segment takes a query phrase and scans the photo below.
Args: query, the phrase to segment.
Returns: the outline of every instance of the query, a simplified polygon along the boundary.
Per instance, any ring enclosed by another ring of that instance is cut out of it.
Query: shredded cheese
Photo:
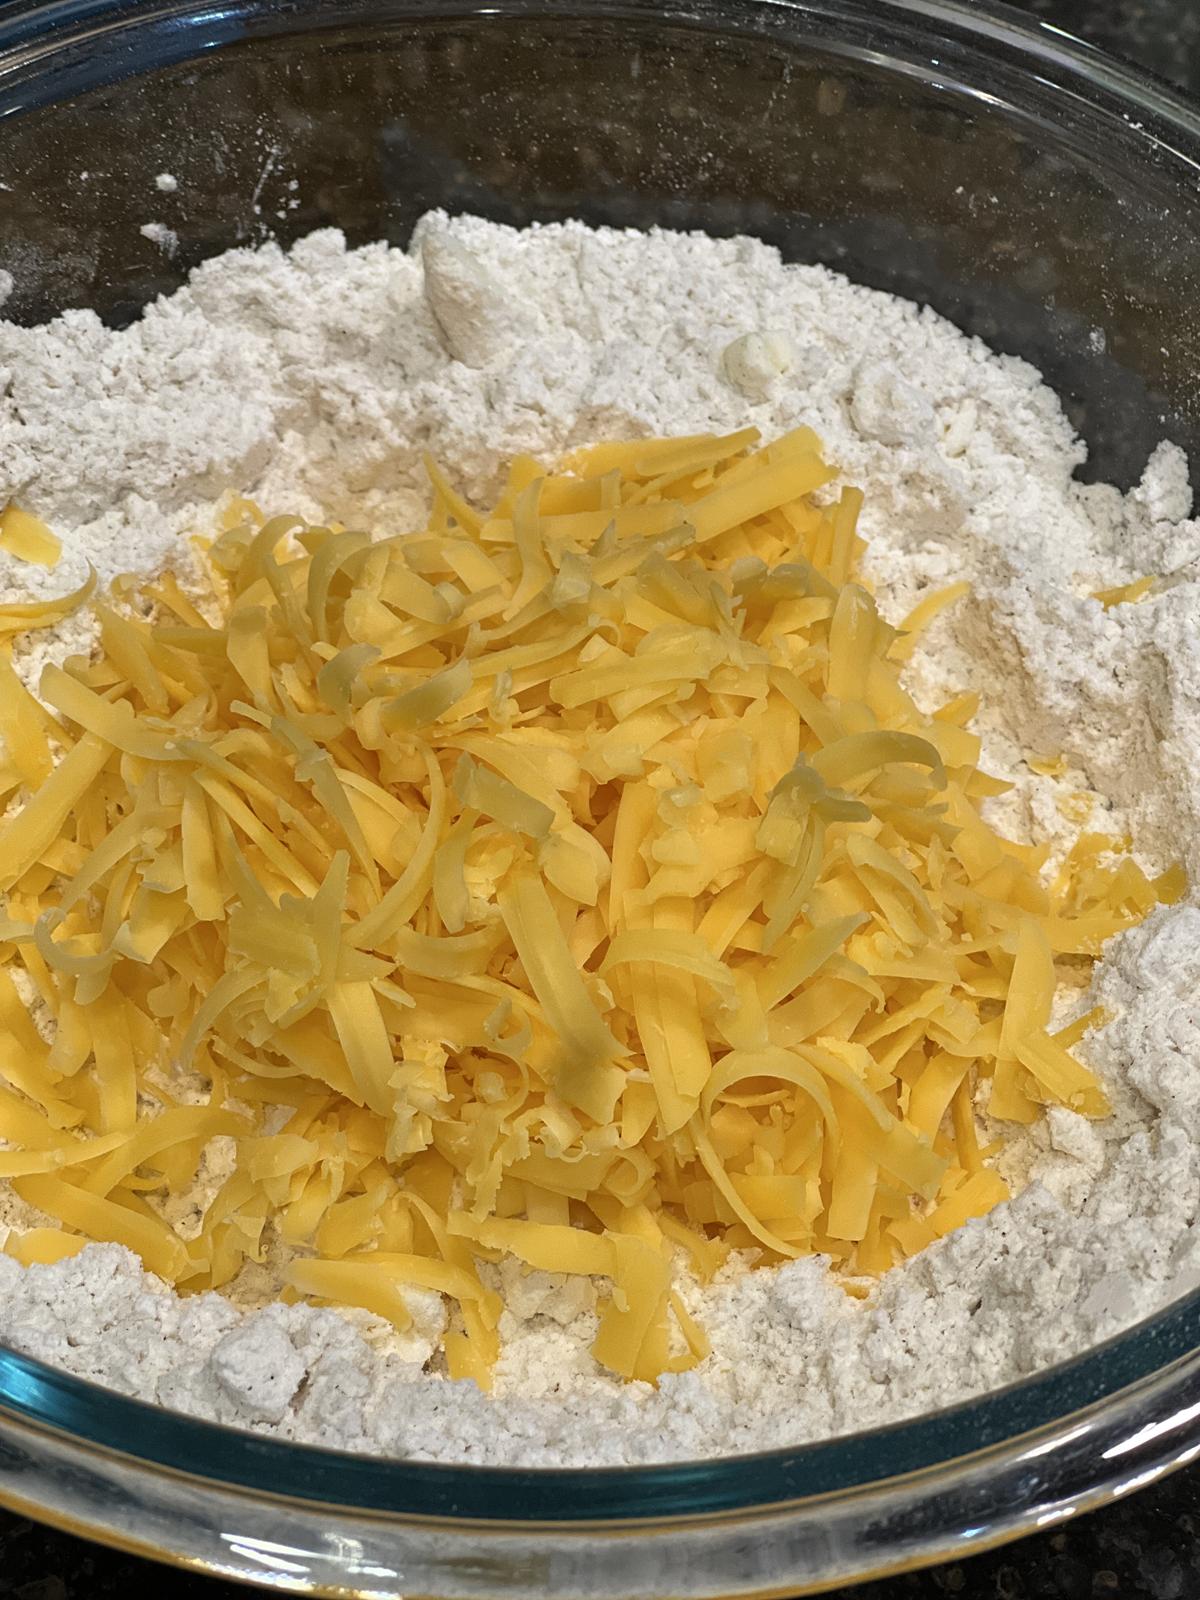
[[[53,569],[61,558],[61,542],[45,523],[10,501],[0,512],[0,548],[21,560]]]
[[[1153,575],[1147,575],[1121,586],[1094,592],[1091,597],[1100,602],[1105,611],[1121,604],[1133,604],[1147,596],[1152,590],[1158,579]]]
[[[239,501],[207,550],[220,622],[211,625],[166,581],[99,607],[99,654],[46,670],[39,704],[0,660],[0,728],[13,802],[0,828],[3,1173],[52,1223],[8,1244],[22,1262],[55,1261],[88,1238],[120,1241],[183,1291],[222,1287],[277,1234],[292,1251],[288,1292],[366,1308],[407,1327],[406,1288],[437,1289],[458,1308],[445,1347],[451,1373],[489,1383],[501,1307],[478,1268],[506,1253],[531,1266],[602,1281],[597,1361],[646,1382],[704,1359],[708,1344],[672,1288],[676,1251],[707,1281],[733,1248],[772,1262],[818,1251],[830,1256],[851,1290],[1006,1197],[976,1140],[973,1097],[988,1083],[992,1114],[1024,1123],[1054,1104],[1105,1116],[1104,1091],[1071,1051],[1083,1031],[1048,1032],[1060,960],[1084,958],[1184,887],[1177,871],[1150,882],[1120,841],[1084,834],[1049,886],[1039,853],[996,835],[978,807],[1001,787],[980,771],[968,697],[923,716],[898,679],[917,634],[964,586],[925,599],[898,632],[885,625],[858,570],[858,491],[812,499],[835,476],[807,429],[764,448],[751,428],[730,436],[597,445],[555,470],[521,457],[490,515],[469,506],[432,462],[429,528],[392,539],[274,519]],[[237,1164],[190,1239],[175,1236],[152,1202],[188,1187],[207,1140],[233,1139]],[[0,517],[0,543],[33,560],[51,547],[11,505]],[[168,1086],[181,1065],[210,1085],[207,1106],[175,1104]],[[22,972],[56,1027],[48,1045],[19,998]],[[0,608],[0,633],[38,625],[47,608]]]

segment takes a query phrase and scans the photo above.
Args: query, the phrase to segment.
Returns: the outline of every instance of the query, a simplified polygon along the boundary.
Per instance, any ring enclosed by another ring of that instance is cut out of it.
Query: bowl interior
[[[425,209],[469,210],[512,225],[577,216],[592,223],[748,232],[778,245],[786,259],[825,262],[859,281],[927,303],[999,350],[1033,361],[1061,393],[1093,452],[1088,474],[1130,484],[1163,434],[1196,444],[1200,326],[1184,309],[1197,303],[1200,211],[1180,187],[1195,170],[1160,139],[1148,109],[1137,127],[1127,108],[1054,58],[1032,64],[997,31],[985,48],[946,16],[931,31],[904,5],[818,0],[733,8],[703,0],[680,17],[648,4],[470,7],[248,0],[214,11],[173,4],[140,7],[137,31],[109,27],[111,6],[66,5],[88,15],[75,40],[36,41],[0,79],[0,253],[16,280],[7,315],[34,323],[68,306],[91,306],[109,321],[126,322],[203,258],[238,244],[292,240],[318,226],[337,225],[354,241],[404,241]],[[138,231],[161,222],[179,239],[170,251]],[[155,173],[177,177],[174,193],[156,190]]]

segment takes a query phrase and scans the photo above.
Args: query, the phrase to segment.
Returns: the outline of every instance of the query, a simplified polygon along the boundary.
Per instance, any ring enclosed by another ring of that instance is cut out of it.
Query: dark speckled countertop
[[[1068,1600],[1200,1600],[1200,1468],[1194,1468],[1126,1501],[1057,1530],[964,1563],[838,1591],[832,1600]],[[233,1600],[248,1593],[243,1588],[178,1573],[102,1549],[0,1512],[0,1598],[17,1600],[124,1600],[141,1593],[178,1600]],[[1152,70],[1200,96],[1200,0],[1014,0],[1023,10]]]

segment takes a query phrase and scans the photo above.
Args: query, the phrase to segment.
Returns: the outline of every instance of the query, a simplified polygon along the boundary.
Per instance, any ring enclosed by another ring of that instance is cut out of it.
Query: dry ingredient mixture
[[[995,826],[1052,849],[1048,873],[1081,829],[1133,837],[1146,870],[1200,866],[1189,752],[1196,748],[1200,668],[1194,564],[1200,549],[1183,455],[1162,446],[1132,496],[1071,481],[1083,452],[1038,374],[967,340],[938,318],[815,269],[786,267],[754,241],[593,232],[574,224],[518,234],[478,221],[430,216],[407,255],[376,246],[348,254],[339,234],[315,234],[286,257],[273,248],[227,254],[120,335],[81,312],[31,332],[0,323],[0,498],[40,517],[63,537],[63,560],[46,570],[4,557],[5,601],[60,594],[86,580],[176,566],[188,583],[191,533],[212,529],[215,499],[232,486],[266,506],[385,530],[425,526],[424,450],[432,451],[478,505],[495,500],[503,464],[522,451],[549,460],[598,438],[729,431],[752,422],[767,440],[807,424],[867,502],[860,526],[883,611],[896,622],[928,593],[965,578],[973,593],[929,626],[905,680],[927,711],[965,687],[981,692],[985,764],[1014,787],[986,805]],[[1197,1201],[1196,909],[1163,907],[1110,943],[1089,992],[1060,997],[1063,1023],[1099,1004],[1112,1020],[1088,1033],[1079,1052],[1103,1082],[1114,1114],[1100,1123],[1059,1108],[1015,1137],[1008,1124],[999,1164],[1019,1196],[887,1274],[865,1301],[849,1298],[816,1256],[755,1273],[731,1259],[710,1286],[679,1286],[713,1353],[653,1386],[613,1378],[589,1354],[600,1320],[588,1282],[501,1261],[496,1273],[505,1308],[493,1395],[443,1376],[441,1300],[427,1295],[404,1335],[374,1316],[274,1304],[271,1262],[236,1279],[233,1297],[174,1297],[117,1246],[92,1246],[52,1267],[0,1259],[0,1338],[77,1373],[198,1414],[343,1447],[499,1463],[616,1463],[756,1449],[836,1433],[933,1408],[1029,1373],[1124,1326],[1199,1281],[1190,1234]],[[15,666],[32,685],[45,662],[92,648],[95,626],[81,614],[16,646]],[[13,1197],[5,1203],[18,1230],[37,1220]],[[225,1178],[215,1148],[206,1181]]]

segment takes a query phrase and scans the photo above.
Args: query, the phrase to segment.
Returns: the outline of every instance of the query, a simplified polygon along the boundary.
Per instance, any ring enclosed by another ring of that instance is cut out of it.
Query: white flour
[[[574,224],[517,234],[477,220],[429,217],[407,255],[378,245],[348,254],[340,234],[319,232],[285,256],[272,247],[219,257],[123,334],[78,311],[33,332],[0,323],[0,505],[10,494],[64,535],[67,559],[50,575],[0,557],[0,597],[73,588],[91,561],[102,578],[186,559],[185,533],[209,525],[213,498],[234,487],[269,507],[402,530],[422,514],[420,453],[431,448],[471,495],[487,496],[512,452],[554,453],[587,438],[759,426],[767,436],[806,421],[866,497],[871,569],[894,618],[929,586],[968,576],[976,594],[934,627],[910,679],[930,705],[945,689],[980,688],[989,762],[1017,785],[996,811],[1007,827],[1059,842],[1079,828],[1058,807],[1078,790],[1096,790],[1094,824],[1130,828],[1150,863],[1179,857],[1200,877],[1200,540],[1182,455],[1164,446],[1132,496],[1071,481],[1084,452],[1036,372],[968,340],[936,317],[818,269],[786,267],[761,243],[664,234],[596,233]],[[0,1256],[0,1338],[93,1380],[198,1414],[341,1447],[494,1463],[622,1463],[787,1445],[927,1410],[1016,1379],[1114,1332],[1200,1281],[1200,910],[1187,906],[1158,913],[1111,946],[1092,990],[1116,1018],[1084,1046],[1118,1108],[1099,1128],[1061,1110],[1008,1148],[1005,1168],[1031,1181],[1020,1197],[889,1275],[865,1304],[848,1300],[815,1258],[684,1290],[713,1340],[709,1361],[652,1389],[610,1381],[586,1353],[595,1325],[587,1286],[505,1266],[504,1350],[494,1399],[423,1368],[440,1330],[441,1305],[430,1296],[404,1346],[376,1319],[279,1305],[245,1313],[217,1295],[179,1301],[116,1247],[93,1247],[55,1268],[22,1269]],[[1152,572],[1174,576],[1159,595],[1105,612],[1087,594]],[[76,621],[20,657],[30,678],[47,654],[88,648],[89,628]],[[1023,755],[1067,758],[1067,776],[1052,782],[1023,765]]]

